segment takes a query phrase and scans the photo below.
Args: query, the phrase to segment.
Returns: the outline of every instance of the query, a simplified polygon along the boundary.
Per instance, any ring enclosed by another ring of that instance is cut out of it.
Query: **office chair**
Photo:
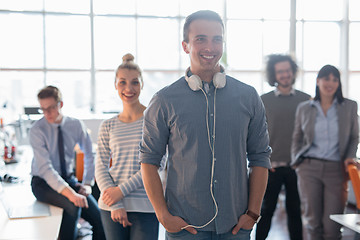
[[[356,201],[357,214],[358,213],[360,213],[360,172],[355,165],[348,165],[348,170],[350,178],[353,188]],[[358,233],[356,233],[354,239],[355,240],[360,240],[360,234]]]
[[[75,175],[77,179],[81,182],[83,180],[84,162],[84,152],[82,152],[79,148],[75,148]],[[92,194],[96,200],[98,200],[100,196],[100,191],[96,182],[96,179],[94,185],[92,188]],[[109,167],[113,166],[112,165],[112,159],[110,159],[110,163]]]
[[[84,154],[80,149],[76,149],[78,150],[75,150],[75,175],[79,182],[80,180],[80,183],[83,179],[84,163]]]

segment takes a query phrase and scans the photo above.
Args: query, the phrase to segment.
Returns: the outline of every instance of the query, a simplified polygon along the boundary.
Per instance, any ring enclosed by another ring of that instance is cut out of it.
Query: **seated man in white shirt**
[[[93,239],[105,239],[103,228],[101,221],[99,209],[95,199],[91,194],[91,184],[94,178],[94,160],[92,152],[92,143],[84,125],[80,120],[62,115],[61,109],[63,105],[61,93],[58,88],[52,86],[48,86],[39,91],[37,95],[44,117],[33,124],[29,136],[34,155],[31,172],[32,178],[31,184],[33,193],[38,200],[58,207],[63,208],[63,216],[60,228],[59,239],[64,240],[77,239],[77,230],[76,226],[80,215],[93,226]],[[82,184],[75,178],[73,169],[74,163],[74,148],[77,143],[85,154],[84,163],[84,172]]]

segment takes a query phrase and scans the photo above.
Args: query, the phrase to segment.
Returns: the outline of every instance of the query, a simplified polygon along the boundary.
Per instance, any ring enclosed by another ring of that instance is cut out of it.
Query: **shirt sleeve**
[[[142,179],[141,170],[140,170],[137,172],[125,182],[121,183],[119,186],[124,196],[141,187],[143,187],[143,183]],[[160,164],[159,169],[158,171],[160,172],[164,170],[167,159],[167,154],[165,154],[162,158]]]
[[[34,126],[34,127],[30,129],[29,136],[29,141],[32,148],[34,156],[33,161],[33,165],[35,165],[37,169],[36,175],[44,179],[50,187],[59,193],[66,187],[69,186],[54,168],[50,159],[50,154],[48,149],[46,145],[46,138],[45,134],[38,126]]]
[[[81,129],[79,145],[81,150],[84,152],[84,166],[83,179],[82,183],[85,184],[92,185],[93,183],[94,178],[95,166],[94,158],[92,148],[92,142],[90,137],[87,131],[87,129],[83,122],[80,121]]]
[[[307,143],[304,139],[304,134],[303,130],[302,121],[303,110],[309,102],[305,102],[299,104],[296,110],[295,117],[295,121],[294,128],[292,136],[291,155],[291,165],[294,166],[299,164],[299,153],[303,145],[307,144]]]
[[[248,129],[247,144],[247,157],[249,161],[249,167],[260,166],[260,167],[271,168],[270,159],[271,149],[269,145],[269,137],[268,133],[264,107],[262,102],[255,90],[251,101],[253,106],[251,111],[252,117],[250,121]]]
[[[166,117],[167,116],[164,103],[162,102],[160,97],[158,93],[154,95],[154,96],[150,102],[149,106],[145,112],[143,130],[143,135],[142,140],[140,144],[140,162],[143,163],[152,164],[160,167],[161,163],[163,157],[166,153],[167,142],[170,134],[170,132]]]
[[[126,181],[120,184],[119,187],[121,190],[124,196],[124,197],[135,190],[143,186],[142,178],[141,174],[141,170],[139,170]]]
[[[109,138],[110,126],[109,121],[104,121],[101,125],[99,130],[97,146],[97,150],[95,168],[95,176],[97,184],[101,192],[102,192],[111,187],[117,187],[111,176],[109,172],[111,155],[111,150],[109,144],[110,136]],[[124,208],[122,201],[120,201],[110,207],[113,210],[121,208]]]
[[[359,142],[359,128],[358,113],[357,115],[358,110],[358,106],[356,102],[351,101],[351,117],[350,122],[351,120],[350,127],[351,125],[350,130],[349,142],[347,148],[346,157],[349,158],[356,158],[357,147]]]

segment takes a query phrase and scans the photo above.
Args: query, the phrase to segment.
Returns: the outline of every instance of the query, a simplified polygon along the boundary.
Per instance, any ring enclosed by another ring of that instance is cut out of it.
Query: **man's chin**
[[[47,122],[51,124],[55,122],[55,120],[54,119],[50,119],[46,118]]]
[[[207,72],[218,72],[216,71],[220,70],[220,66],[218,62],[217,64],[203,64],[202,67],[202,71]]]
[[[292,86],[292,84],[279,84],[278,82],[278,86],[284,88],[288,88]]]

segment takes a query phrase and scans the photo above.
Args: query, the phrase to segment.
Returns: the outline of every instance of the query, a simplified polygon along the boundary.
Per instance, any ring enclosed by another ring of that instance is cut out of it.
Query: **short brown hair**
[[[185,23],[183,29],[183,41],[187,43],[189,42],[189,28],[191,23],[196,20],[200,19],[202,20],[215,21],[220,23],[224,32],[224,25],[222,20],[218,13],[215,12],[210,10],[202,10],[195,12],[190,15],[186,18]]]
[[[49,85],[40,90],[37,96],[38,98],[38,100],[43,99],[50,98],[54,98],[56,102],[61,102],[62,100],[62,95],[60,91],[57,87]]]

